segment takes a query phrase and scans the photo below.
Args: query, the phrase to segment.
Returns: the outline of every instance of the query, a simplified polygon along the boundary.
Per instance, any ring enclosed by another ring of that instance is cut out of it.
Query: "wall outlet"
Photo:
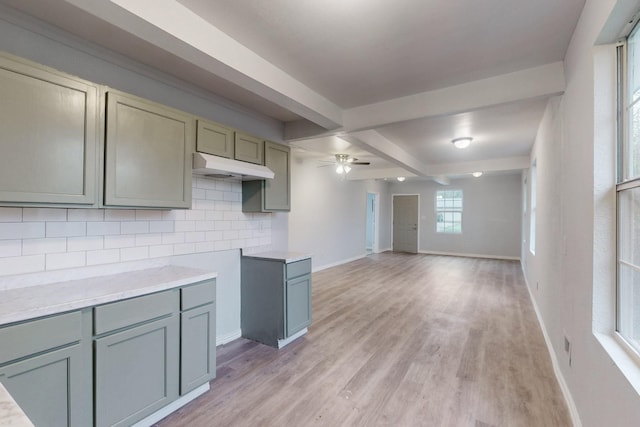
[[[566,355],[567,353],[569,367],[572,363],[572,354],[571,341],[569,337],[565,334],[564,337],[564,348]]]
[[[536,290],[540,289],[539,288],[539,283],[540,282],[536,281]]]

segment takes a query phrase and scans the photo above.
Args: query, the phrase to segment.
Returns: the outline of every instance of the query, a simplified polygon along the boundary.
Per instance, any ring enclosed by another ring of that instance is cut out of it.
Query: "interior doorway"
[[[378,195],[375,193],[367,193],[366,214],[366,253],[367,255],[378,252],[377,245],[378,247],[377,240],[377,215]]]
[[[393,219],[393,251],[399,252],[418,253],[418,229],[419,207],[419,195],[393,195],[393,207],[392,211]]]

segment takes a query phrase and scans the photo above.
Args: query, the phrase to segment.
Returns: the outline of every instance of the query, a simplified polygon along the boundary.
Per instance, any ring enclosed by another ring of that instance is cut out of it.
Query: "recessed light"
[[[469,137],[463,137],[459,138],[456,138],[451,141],[454,145],[455,147],[459,149],[463,149],[469,147],[473,138]]]

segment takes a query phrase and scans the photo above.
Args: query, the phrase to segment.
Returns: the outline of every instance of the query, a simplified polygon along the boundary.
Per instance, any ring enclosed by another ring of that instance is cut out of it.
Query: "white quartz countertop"
[[[24,413],[0,382],[0,427],[34,427],[33,423],[30,420]]]
[[[311,255],[309,254],[295,252],[277,251],[268,251],[252,254],[243,254],[244,257],[247,257],[261,259],[267,259],[281,261],[285,263],[290,263],[302,260],[311,258]]]
[[[4,290],[0,290],[0,325],[79,309],[169,289],[217,277],[217,273],[203,270],[172,265],[165,266],[86,278],[24,287]]]

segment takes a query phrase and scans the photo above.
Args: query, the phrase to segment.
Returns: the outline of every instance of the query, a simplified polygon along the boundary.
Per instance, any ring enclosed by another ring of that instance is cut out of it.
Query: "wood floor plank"
[[[313,274],[313,322],[307,335],[279,350],[242,339],[218,348],[218,374],[209,392],[159,423],[159,427],[190,426],[452,426],[487,427],[492,426],[571,426],[567,408],[554,375],[551,362],[517,262],[456,257],[383,253]]]

